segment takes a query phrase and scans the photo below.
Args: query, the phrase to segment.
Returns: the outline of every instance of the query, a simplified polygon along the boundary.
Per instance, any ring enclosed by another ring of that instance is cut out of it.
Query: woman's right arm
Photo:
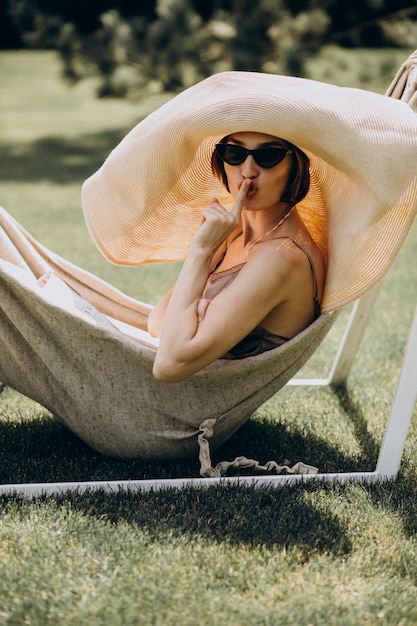
[[[163,321],[158,349],[155,358],[153,369],[154,376],[159,380],[169,382],[181,380],[194,373],[226,352],[233,344],[228,334],[223,332],[223,319],[217,318],[213,322],[206,324],[208,306],[206,311],[202,311],[201,302],[207,280],[213,264],[213,258],[221,245],[239,225],[242,208],[250,183],[249,179],[242,184],[231,210],[227,211],[215,200],[203,213],[203,222],[191,241],[190,249],[168,303]],[[228,319],[240,339],[247,327],[236,330],[236,322]]]

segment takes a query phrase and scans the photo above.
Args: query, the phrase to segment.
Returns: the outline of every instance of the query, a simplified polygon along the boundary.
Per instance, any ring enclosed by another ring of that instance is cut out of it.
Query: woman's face
[[[244,162],[236,166],[224,163],[225,170],[231,195],[235,198],[244,180],[250,178],[252,182],[245,200],[244,208],[248,210],[261,210],[275,208],[279,202],[288,185],[288,181],[291,170],[293,155],[288,154],[282,161],[272,168],[266,169],[258,165],[252,155],[248,155]],[[252,132],[238,132],[229,136],[227,143],[242,146],[250,150],[268,147],[285,147],[284,143],[278,138],[267,134]]]

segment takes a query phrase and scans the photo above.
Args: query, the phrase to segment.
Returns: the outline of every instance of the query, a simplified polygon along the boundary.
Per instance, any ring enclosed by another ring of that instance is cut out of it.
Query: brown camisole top
[[[231,360],[244,358],[257,355],[277,347],[288,341],[290,339],[270,332],[260,327],[256,328],[224,355],[220,358]],[[215,272],[215,267],[210,275],[204,292],[202,297],[207,300],[211,300],[222,290],[234,280],[245,263],[242,263],[227,270]],[[306,256],[309,262],[312,274],[315,292],[313,297],[314,307],[314,320],[318,318],[320,314],[320,304],[318,300],[318,285],[313,261],[308,251],[295,240],[289,237],[279,237],[275,239],[288,239],[294,243]]]

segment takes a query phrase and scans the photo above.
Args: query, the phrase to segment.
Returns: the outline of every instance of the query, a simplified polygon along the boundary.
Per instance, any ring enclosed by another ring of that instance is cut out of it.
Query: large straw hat
[[[113,151],[98,172],[86,181],[83,187],[83,203],[87,224],[98,247],[109,260],[117,264],[134,265],[146,262],[178,260],[186,255],[190,240],[201,222],[201,211],[216,197],[227,207],[231,205],[230,196],[211,172],[210,159],[215,143],[230,132],[257,131],[281,137],[303,149],[311,159],[311,185],[309,193],[298,208],[312,236],[329,259],[323,311],[335,309],[359,297],[385,275],[404,241],[415,217],[417,194],[417,119],[408,105],[397,100],[357,89],[344,88],[305,79],[245,72],[225,72],[209,78],[179,94],[136,126]]]

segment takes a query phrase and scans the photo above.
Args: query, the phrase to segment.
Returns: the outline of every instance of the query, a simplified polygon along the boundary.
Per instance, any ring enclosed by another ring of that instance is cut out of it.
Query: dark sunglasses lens
[[[256,162],[260,167],[267,169],[274,167],[278,164],[286,157],[287,151],[285,148],[267,148],[255,150],[253,155]]]
[[[247,152],[244,148],[230,144],[217,144],[216,148],[219,155],[222,159],[224,161],[230,165],[239,165],[244,162],[247,156]]]

